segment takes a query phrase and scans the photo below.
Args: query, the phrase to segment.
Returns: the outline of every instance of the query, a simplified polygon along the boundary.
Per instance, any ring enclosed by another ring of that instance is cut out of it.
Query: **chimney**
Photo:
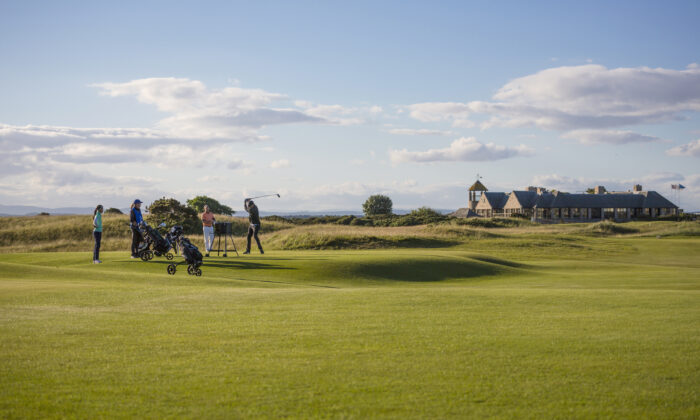
[[[542,187],[538,187],[536,192],[537,192],[538,195],[541,195],[547,192],[547,189]]]
[[[638,193],[638,192],[642,192],[642,185],[638,184],[635,184],[633,187],[633,192]]]
[[[597,194],[602,194],[606,193],[606,190],[604,186],[596,186],[594,189],[594,193]]]

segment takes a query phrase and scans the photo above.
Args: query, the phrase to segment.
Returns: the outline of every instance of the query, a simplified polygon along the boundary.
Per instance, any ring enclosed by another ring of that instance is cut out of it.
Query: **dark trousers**
[[[99,260],[99,253],[101,244],[101,240],[102,232],[100,232],[94,231],[93,234],[95,241],[93,257],[93,260]]]
[[[260,224],[250,224],[248,231],[247,238],[247,246],[246,251],[250,252],[251,246],[251,237],[254,237],[258,247],[261,252],[263,251],[260,241],[258,237],[258,232],[260,228]]]
[[[143,239],[141,234],[139,230],[132,227],[132,234],[131,255],[134,256],[138,256],[138,248]]]

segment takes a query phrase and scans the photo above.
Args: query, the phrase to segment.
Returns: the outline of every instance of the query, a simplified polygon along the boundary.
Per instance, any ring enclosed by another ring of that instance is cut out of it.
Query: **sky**
[[[658,191],[688,211],[700,210],[700,13],[699,1],[532,1],[490,1],[218,2],[138,1],[0,1],[0,204],[54,207],[127,207],[136,197],[147,203],[163,196],[184,201],[197,195],[208,195],[240,211],[244,197],[276,193],[282,196],[259,203],[262,211],[358,210],[370,194],[387,194],[400,210],[428,206],[442,210],[467,206],[467,188],[479,176],[490,191],[509,191],[533,185],[575,193],[600,184],[609,190],[626,191],[634,184]],[[670,185],[679,183],[687,187],[677,197]]]

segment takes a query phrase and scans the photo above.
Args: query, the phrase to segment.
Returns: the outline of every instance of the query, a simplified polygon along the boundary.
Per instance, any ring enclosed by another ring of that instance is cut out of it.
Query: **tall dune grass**
[[[572,242],[585,242],[594,237],[655,237],[700,236],[700,221],[662,221],[619,223],[607,222],[579,224],[552,224],[542,225],[516,219],[512,222],[496,219],[473,219],[482,221],[466,223],[459,219],[425,225],[396,227],[379,227],[325,224],[321,225],[296,225],[285,222],[263,219],[261,234],[263,245],[266,249],[361,249],[414,247],[423,248],[465,245],[476,249],[488,246],[518,249],[542,246],[561,246],[565,248]],[[93,245],[91,216],[87,215],[68,216],[33,216],[0,218],[0,253],[51,251],[90,251]],[[105,251],[129,249],[131,238],[127,215],[106,214],[102,217],[104,229],[102,247]],[[236,247],[240,250],[245,247],[245,234],[248,228],[248,219],[238,217],[218,216],[217,221],[232,221]],[[202,248],[203,240],[201,234],[187,235],[196,244]]]

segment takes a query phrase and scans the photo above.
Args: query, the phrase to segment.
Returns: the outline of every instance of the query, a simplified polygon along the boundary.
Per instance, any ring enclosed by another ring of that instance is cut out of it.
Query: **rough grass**
[[[581,257],[594,255],[597,248],[595,238],[632,236],[665,238],[670,237],[691,237],[700,236],[700,221],[666,221],[615,223],[610,221],[581,224],[555,224],[541,225],[517,218],[507,219],[496,218],[492,219],[453,219],[445,222],[416,226],[394,227],[374,227],[325,224],[317,225],[295,225],[281,221],[263,221],[261,234],[264,247],[270,250],[407,248],[464,247],[490,252],[499,248],[528,253],[543,247],[557,247],[574,252],[578,250]],[[89,216],[36,216],[0,218],[0,253],[17,252],[71,251],[89,251],[93,247],[91,220]],[[105,215],[102,249],[106,251],[127,250],[130,245],[130,232],[127,225],[129,217],[122,215]],[[246,219],[220,216],[219,220],[233,221],[236,247],[240,250],[246,247],[244,236],[249,225]],[[201,234],[188,235],[195,244],[202,245],[203,241]]]
[[[700,336],[696,333],[700,320],[700,238],[543,234],[537,229],[524,233],[466,240],[462,245],[446,248],[339,251],[270,251],[263,256],[206,258],[203,277],[189,277],[182,268],[173,276],[166,275],[164,261],[140,262],[121,252],[105,253],[102,265],[91,265],[89,252],[5,254],[0,257],[0,418],[131,418],[154,417],[222,418],[694,418],[700,417]],[[397,233],[429,237],[441,234],[426,228]],[[391,237],[391,231],[374,231],[379,237]]]

